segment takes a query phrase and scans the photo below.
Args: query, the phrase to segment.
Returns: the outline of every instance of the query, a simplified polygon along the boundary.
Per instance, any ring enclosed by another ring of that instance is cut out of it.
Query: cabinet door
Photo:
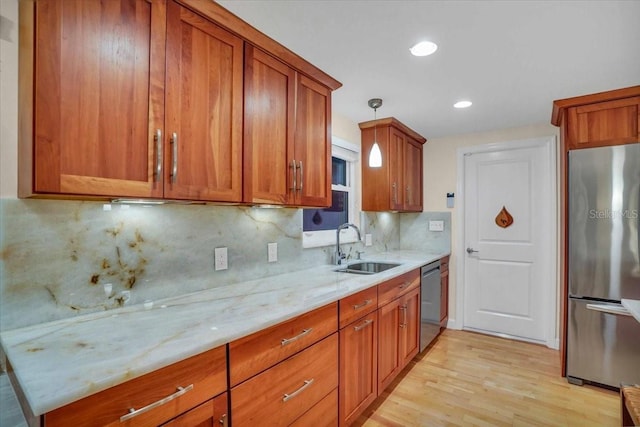
[[[640,117],[640,96],[623,99],[597,103],[568,109],[568,115],[567,138],[570,149],[584,148],[640,142],[640,136],[638,124]]]
[[[162,195],[162,184],[154,181],[158,153],[154,141],[156,130],[163,132],[163,121],[165,18],[166,11],[163,1],[117,0],[105,2],[78,0],[45,0],[36,2],[35,25],[34,68],[20,73],[33,71],[34,100],[33,111],[33,170],[27,167],[20,177],[33,182],[21,185],[22,193],[52,193],[111,196],[154,197]]]
[[[401,368],[400,353],[399,348],[401,328],[400,298],[399,298],[381,307],[378,311],[378,319],[379,323],[378,328],[378,394],[381,394],[384,390],[393,380],[399,372]]]
[[[331,205],[331,94],[330,90],[305,76],[298,74],[296,101],[296,120],[294,158],[289,161],[297,161],[296,205],[303,206],[326,207]]]
[[[422,212],[422,182],[423,178],[422,174],[423,168],[422,154],[423,150],[421,144],[411,138],[407,137],[404,147],[404,163],[403,167],[404,177],[404,211]]]
[[[346,426],[350,424],[377,398],[377,349],[378,345],[377,334],[378,327],[377,320],[377,310],[352,323],[340,331],[340,349],[339,414],[340,426]]]
[[[400,342],[399,344],[401,369],[405,367],[418,352],[419,348],[420,320],[420,289],[416,289],[401,298],[400,314],[401,318],[401,325]]]
[[[245,46],[244,129],[244,201],[252,203],[289,204],[293,202],[293,169],[289,159],[293,160],[293,144],[295,101],[295,71],[280,61],[248,44]]]
[[[239,38],[173,2],[169,0],[167,26],[167,72],[165,160],[165,197],[169,198],[211,201],[242,201],[242,120],[243,98],[243,41]]]
[[[227,392],[192,409],[163,425],[163,427],[225,427],[228,425]]]
[[[390,183],[390,204],[389,209],[399,211],[404,210],[404,199],[405,201],[404,182],[403,176],[404,174],[403,165],[405,141],[405,135],[394,128],[391,128],[390,133],[389,149]]]
[[[363,129],[361,142],[362,156],[361,166],[362,180],[362,210],[367,211],[388,211],[390,206],[390,201],[394,195],[391,193],[389,156],[390,157],[389,141],[390,127],[379,127],[375,129],[371,128]],[[382,154],[382,166],[374,168],[369,167],[368,160],[374,141],[377,142]]]
[[[441,328],[446,328],[448,317],[448,293],[449,273],[448,268],[446,271],[444,270],[441,271],[441,300],[440,305],[441,315],[440,324]]]

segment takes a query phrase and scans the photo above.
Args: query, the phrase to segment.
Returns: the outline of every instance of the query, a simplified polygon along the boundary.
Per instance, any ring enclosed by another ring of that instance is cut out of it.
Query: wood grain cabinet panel
[[[232,422],[234,426],[277,425],[282,426],[289,425],[319,402],[338,386],[338,333],[330,336],[299,353],[231,389],[231,406]]]
[[[148,426],[159,425],[226,391],[226,374],[227,368],[225,347],[219,347],[97,393],[84,398],[44,415],[45,425],[49,427],[86,426]],[[122,422],[121,417],[129,414],[131,409],[138,410],[179,392],[179,387],[185,388],[186,392],[164,404]]]
[[[569,108],[567,112],[568,116],[567,139],[571,149],[623,144],[639,142],[638,124],[640,112],[640,96],[635,97]]]
[[[378,291],[376,286],[374,286],[344,298],[339,301],[339,316],[340,328],[342,328],[363,316],[378,309]]]
[[[266,329],[241,339],[229,343],[229,372],[231,386],[234,386],[256,374],[270,367],[333,333],[338,330],[337,302],[335,302],[285,322]]]
[[[162,196],[162,185],[156,182],[155,171],[157,152],[154,137],[156,129],[162,130],[164,126],[164,82],[166,9],[163,1],[144,1],[116,0],[105,2],[78,0],[44,0],[21,5],[21,21],[20,150],[19,195],[24,198],[35,193],[50,194],[155,197]]]
[[[388,280],[378,285],[378,305],[382,306],[418,287],[420,284],[420,274],[419,270],[414,270],[399,276]]]
[[[338,389],[336,388],[313,407],[303,415],[290,425],[290,427],[338,427]]]
[[[441,328],[446,328],[448,319],[449,291],[449,255],[441,259],[440,269],[441,281],[441,292],[440,305],[441,315],[440,324]]]
[[[422,211],[423,145],[427,140],[394,118],[386,118],[373,121],[360,123],[363,159],[362,166],[362,210],[367,211],[387,211],[418,212]],[[366,160],[376,139],[382,154],[382,166],[377,168],[371,168]]]
[[[378,330],[378,395],[382,394],[384,390],[393,380],[401,370],[400,349],[399,351],[402,316],[400,310],[401,302],[398,298],[380,307],[378,314],[379,321]]]
[[[420,289],[414,289],[401,298],[400,312],[401,318],[401,327],[400,342],[399,347],[401,365],[403,369],[419,351],[420,331]]]
[[[377,366],[378,344],[378,312],[377,310],[340,329],[340,368],[339,403],[339,416],[340,426],[347,426],[354,422],[357,418],[377,397]]]
[[[243,40],[172,1],[168,1],[167,38],[166,132],[164,156],[165,186],[164,196],[168,198],[209,201],[241,202],[242,198],[242,135],[243,95]]]
[[[162,427],[228,427],[228,400],[226,392],[190,410],[178,417],[162,425]]]

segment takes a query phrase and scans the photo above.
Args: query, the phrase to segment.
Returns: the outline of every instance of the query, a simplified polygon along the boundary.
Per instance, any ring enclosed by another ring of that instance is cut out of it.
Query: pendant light
[[[378,168],[382,166],[382,154],[379,146],[377,142],[377,131],[376,112],[378,107],[382,106],[382,99],[378,98],[373,98],[368,101],[368,106],[374,110],[374,138],[372,147],[370,152],[368,161],[369,167],[374,168]]]

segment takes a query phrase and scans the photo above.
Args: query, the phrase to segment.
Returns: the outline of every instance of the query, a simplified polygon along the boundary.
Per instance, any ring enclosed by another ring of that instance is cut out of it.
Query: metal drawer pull
[[[129,408],[129,413],[124,415],[120,417],[120,422],[124,422],[137,416],[147,412],[153,409],[163,405],[183,395],[189,391],[193,390],[194,386],[195,385],[191,384],[186,387],[178,387],[176,392],[166,397],[137,410],[133,408]]]
[[[399,309],[403,311],[403,322],[399,325],[401,329],[407,326],[407,307],[405,304],[404,306],[400,306]]]
[[[364,303],[354,305],[353,308],[355,310],[359,309],[368,305],[373,302],[372,301],[371,299],[368,299],[363,302]]]
[[[374,321],[370,319],[366,319],[361,325],[355,326],[354,325],[354,329],[355,331],[359,331],[361,330],[373,322]]]
[[[403,289],[409,285],[409,282],[405,282],[400,285],[399,286],[400,289]]]
[[[281,340],[281,346],[284,346],[288,344],[301,338],[309,333],[314,329],[312,328],[306,328],[308,329],[303,329],[302,333],[298,335],[291,338]]]
[[[157,129],[153,139],[156,143],[156,148],[157,152],[156,159],[156,169],[155,173],[156,181],[160,181],[162,179],[161,175],[162,171],[162,149],[163,151],[162,142],[162,133],[161,129]]]
[[[219,424],[223,426],[223,427],[227,427],[228,425],[228,419],[227,414],[223,414],[221,418],[219,420]]]
[[[173,153],[172,157],[172,163],[171,182],[175,184],[177,179],[178,165],[178,136],[175,131],[172,135],[170,142],[173,148],[172,153]]]
[[[285,402],[298,395],[299,394],[312,384],[313,384],[314,380],[313,377],[312,379],[304,381],[304,385],[303,385],[298,389],[290,394],[285,393],[283,396],[282,401]]]
[[[297,166],[295,159],[291,161],[293,162],[292,163],[291,166],[293,170],[292,181],[292,185],[289,189],[295,192],[296,191],[297,183],[297,179],[296,181],[297,174],[296,170]]]

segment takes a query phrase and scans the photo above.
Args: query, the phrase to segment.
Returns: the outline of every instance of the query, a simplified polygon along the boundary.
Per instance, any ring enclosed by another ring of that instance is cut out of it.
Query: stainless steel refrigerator
[[[640,229],[639,225],[640,207],[640,143],[617,146],[574,150],[569,152],[569,211],[568,218],[569,248],[568,261],[569,273],[567,351],[567,377],[571,383],[581,384],[585,381],[617,387],[622,383],[640,383],[640,325],[619,302],[623,298],[640,299]]]

